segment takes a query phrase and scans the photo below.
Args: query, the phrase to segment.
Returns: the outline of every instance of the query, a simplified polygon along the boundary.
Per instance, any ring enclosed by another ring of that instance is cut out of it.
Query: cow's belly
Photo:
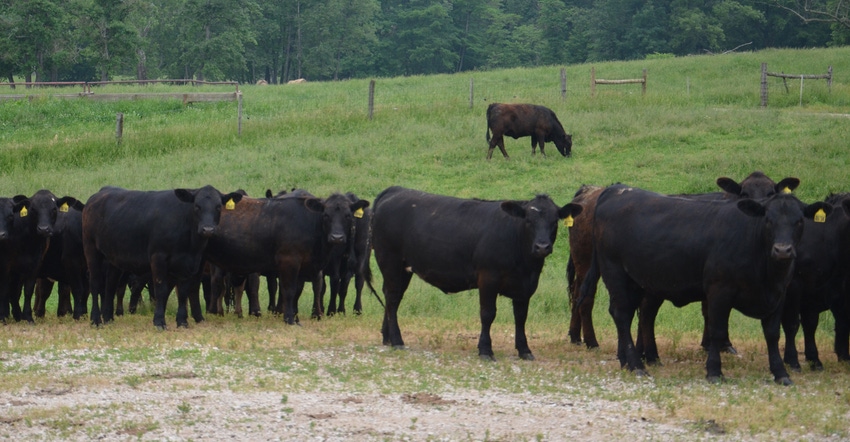
[[[477,288],[477,281],[474,273],[457,269],[446,269],[417,267],[413,266],[412,271],[424,281],[446,293],[456,293]]]

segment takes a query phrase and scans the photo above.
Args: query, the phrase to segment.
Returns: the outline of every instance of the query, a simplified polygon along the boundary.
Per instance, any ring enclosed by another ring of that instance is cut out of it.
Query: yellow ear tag
[[[792,190],[788,187],[786,187],[782,189],[782,193],[787,193],[785,194],[792,193]]]
[[[26,207],[22,207],[20,211],[20,217],[26,217],[28,215],[28,211],[27,211]]]
[[[564,220],[564,226],[567,227],[572,227],[574,223],[574,218],[570,215],[568,215]]]
[[[235,201],[234,203],[233,199],[230,199],[226,202],[225,207],[228,210],[234,210],[235,206]]]
[[[67,203],[63,203],[63,204],[59,209],[60,212],[68,212],[69,210],[69,206]]]
[[[824,223],[826,219],[826,214],[824,210],[823,209],[819,209],[815,214],[813,218],[814,222],[819,223]]]
[[[364,213],[363,208],[356,210],[353,214],[354,217],[359,219],[363,217]]]

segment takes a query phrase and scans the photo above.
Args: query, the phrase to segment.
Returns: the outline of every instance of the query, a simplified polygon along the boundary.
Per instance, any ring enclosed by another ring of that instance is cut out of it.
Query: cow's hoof
[[[641,377],[651,377],[650,373],[644,369],[635,369],[634,372],[636,376]]]
[[[164,325],[155,325],[155,329],[159,331],[166,331],[167,329],[168,328]]]
[[[184,328],[188,329],[189,327],[189,326],[188,322],[184,322],[180,323],[177,323],[177,328]]]
[[[391,346],[393,350],[406,350],[406,348],[404,344],[395,344]]]
[[[519,354],[519,358],[523,360],[531,361],[535,360],[535,359],[532,353],[528,352],[530,353],[525,353]]]
[[[706,377],[707,381],[711,384],[721,384],[723,381],[723,376],[721,375],[716,375],[714,376],[708,376]]]
[[[817,360],[815,361],[811,361],[810,364],[810,369],[813,371],[823,371],[824,367],[821,361]]]
[[[738,353],[736,349],[731,345],[729,345],[724,348],[720,351],[722,352],[734,355],[738,355]]]
[[[479,354],[479,359],[483,361],[490,362],[495,362],[496,360],[494,356],[495,355]]]
[[[790,386],[794,385],[793,381],[789,377],[785,376],[787,377],[776,378],[774,382],[779,385],[786,386]]]
[[[646,365],[652,366],[655,367],[662,367],[663,365],[659,358],[654,360],[648,360],[646,361]]]

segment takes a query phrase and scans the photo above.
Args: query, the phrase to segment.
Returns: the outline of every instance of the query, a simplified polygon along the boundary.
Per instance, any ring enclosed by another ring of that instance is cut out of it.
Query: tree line
[[[0,0],[0,76],[7,81],[104,81],[117,78],[152,79],[157,78],[283,82],[297,78],[319,80],[446,73],[487,69],[632,59],[659,56],[718,53],[744,47],[754,50],[770,47],[819,47],[850,43],[850,26],[846,21],[846,5],[838,0],[806,0],[806,8],[815,3],[830,11],[843,7],[845,20],[808,20],[793,0]]]

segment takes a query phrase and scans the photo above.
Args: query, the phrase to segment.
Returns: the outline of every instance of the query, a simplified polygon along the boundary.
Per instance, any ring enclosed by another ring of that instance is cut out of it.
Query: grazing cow
[[[504,145],[504,136],[509,136],[515,139],[527,136],[531,137],[532,154],[536,154],[536,148],[539,144],[541,154],[545,156],[544,146],[545,142],[554,142],[559,152],[565,157],[569,157],[571,153],[572,141],[571,135],[567,134],[554,112],[546,107],[530,104],[512,104],[494,103],[489,105],[486,113],[487,123],[486,139],[489,144],[487,159],[491,159],[494,150],[497,145],[505,158],[509,158]],[[492,130],[492,139],[490,134]]]
[[[223,207],[238,203],[243,196],[235,192],[224,195],[210,185],[195,190],[181,189],[158,191],[138,191],[106,187],[90,197],[83,211],[83,242],[89,272],[92,297],[91,321],[96,325],[113,320],[115,287],[122,271],[140,275],[151,274],[151,284],[157,304],[153,319],[154,327],[165,329],[165,309],[171,289],[179,284],[177,292],[178,298],[177,327],[188,326],[188,315],[186,304],[190,293],[196,293],[199,285],[203,253],[210,239],[215,235]],[[193,318],[198,322],[203,320],[198,299],[192,298]]]
[[[802,323],[804,337],[805,359],[813,370],[823,370],[823,365],[819,358],[815,337],[820,313],[828,309],[832,311],[835,321],[835,344],[834,349],[839,361],[850,361],[850,320],[847,309],[850,268],[850,193],[829,195],[825,201],[833,207],[833,214],[826,218],[806,219],[802,238],[798,247],[793,278],[788,288],[782,323],[785,336],[784,362],[795,371],[801,371],[795,340],[798,329]]]
[[[578,291],[591,264],[592,252],[592,234],[593,218],[597,199],[604,187],[584,185],[575,194],[573,202],[583,205],[585,209],[574,221],[569,230],[570,252],[567,267],[568,293],[570,301],[571,318],[568,335],[571,343],[581,344],[583,333],[585,345],[590,349],[599,346],[592,323],[593,297],[586,297],[578,304]],[[796,178],[786,178],[776,183],[760,171],[755,171],[739,183],[729,177],[719,177],[716,182],[723,192],[697,194],[677,195],[686,198],[705,200],[733,200],[743,198],[751,198],[758,199],[772,196],[777,193],[796,189],[800,181]],[[639,327],[637,346],[639,353],[651,364],[657,360],[657,351],[654,343],[645,344],[642,332],[643,328]],[[654,308],[656,313],[659,306],[645,305],[639,310],[642,318]],[[735,349],[730,342],[723,346],[723,351],[735,353]],[[708,349],[709,340],[705,332],[702,341],[703,348]]]
[[[32,323],[32,290],[28,290],[25,298],[23,312],[20,303],[20,294],[26,282],[35,280],[51,237],[55,231],[55,225],[59,209],[66,204],[71,205],[76,204],[76,199],[69,197],[56,198],[53,193],[47,190],[40,190],[28,198],[23,195],[14,196],[10,207],[6,201],[4,211],[12,210],[11,221],[7,214],[6,221],[9,225],[7,237],[0,249],[0,321],[5,321],[9,314],[9,309],[11,305],[11,313],[16,321],[23,319]]]
[[[341,247],[348,241],[354,212],[369,205],[368,201],[362,200],[351,202],[344,195],[334,194],[323,201],[304,192],[289,197],[257,199],[245,197],[236,210],[224,212],[220,226],[220,234],[211,240],[204,256],[209,262],[233,274],[244,275],[254,272],[278,278],[282,292],[275,309],[283,314],[285,323],[292,324],[298,323],[297,310],[297,301],[305,281],[312,281],[314,290],[313,316],[322,316],[321,295],[322,271],[334,248]]]
[[[398,324],[397,313],[401,300],[414,274],[446,293],[452,293],[479,288],[481,331],[478,346],[481,359],[494,359],[489,329],[495,318],[497,294],[512,298],[515,323],[515,346],[521,359],[532,360],[533,356],[528,346],[525,330],[529,301],[536,290],[545,259],[552,251],[556,237],[558,220],[581,213],[581,206],[571,203],[559,208],[547,195],[539,195],[529,201],[494,201],[470,200],[430,194],[400,187],[390,187],[379,194],[374,203],[372,240],[376,260],[384,279],[383,288],[386,304],[382,330],[384,344],[403,349],[404,344]]]
[[[51,293],[55,282],[59,284],[57,317],[72,313],[75,320],[87,314],[88,290],[88,275],[82,241],[82,211],[84,207],[82,202],[78,201],[74,204],[60,206],[55,224],[55,232],[51,239],[42,263],[35,286],[36,295],[33,310],[36,317],[45,317],[45,304]],[[73,306],[71,301],[73,296]]]
[[[803,233],[803,218],[811,218],[821,209],[828,215],[832,207],[826,203],[804,204],[790,194],[778,194],[762,200],[744,199],[726,202],[699,201],[661,195],[621,185],[607,187],[598,197],[593,228],[593,261],[581,288],[582,296],[591,294],[600,273],[609,293],[611,314],[617,328],[618,340],[617,354],[622,366],[645,374],[644,367],[631,336],[631,325],[636,309],[646,298],[669,300],[679,307],[698,300],[707,303],[707,325],[711,339],[706,363],[707,379],[713,383],[722,380],[720,348],[728,338],[728,321],[732,307],[748,316],[760,319],[768,350],[770,369],[777,384],[792,385],[779,352],[778,344],[780,323],[787,285],[792,277],[796,247]]]
[[[377,298],[377,294],[372,286],[371,270],[369,264],[371,253],[369,241],[369,232],[371,224],[372,210],[368,208],[354,213],[354,221],[347,246],[338,250],[329,262],[324,271],[329,280],[330,294],[327,315],[346,312],[345,303],[349,284],[353,277],[355,281],[355,301],[353,306],[355,314],[362,314],[362,292],[364,284],[368,284],[371,291]],[[361,199],[352,193],[347,193],[346,196],[350,201],[355,202]]]

